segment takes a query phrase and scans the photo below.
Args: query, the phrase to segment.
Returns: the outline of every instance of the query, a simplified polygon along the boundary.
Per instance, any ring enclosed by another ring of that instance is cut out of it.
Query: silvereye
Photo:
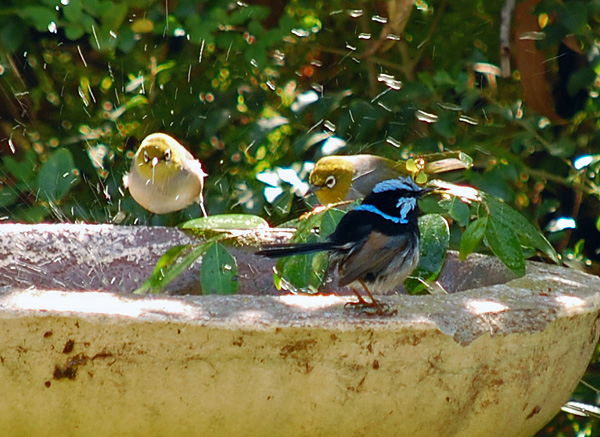
[[[321,158],[316,164],[309,177],[309,182],[311,186],[311,191],[315,193],[322,204],[330,204],[345,201],[350,201],[362,198],[369,194],[379,182],[415,173],[407,170],[407,161],[395,161],[383,157],[365,154],[347,156],[334,155]],[[427,174],[433,174],[471,167],[470,158],[463,154],[452,152],[437,154],[431,154],[418,159],[420,163],[420,170]],[[449,157],[454,154],[457,157]]]
[[[195,202],[199,204],[206,217],[202,193],[204,179],[207,175],[203,170],[200,162],[194,158],[192,154],[175,139],[165,133],[153,133],[144,139],[134,156],[129,173],[124,176],[123,180],[136,202],[149,211],[158,214],[164,214],[180,210]]]
[[[389,159],[372,155],[362,154],[347,156],[327,156],[320,159],[316,164],[309,177],[311,188],[322,204],[329,204],[344,201],[349,201],[362,198],[372,191],[376,184],[384,180],[397,178],[403,174],[407,174],[404,163],[396,162]]]

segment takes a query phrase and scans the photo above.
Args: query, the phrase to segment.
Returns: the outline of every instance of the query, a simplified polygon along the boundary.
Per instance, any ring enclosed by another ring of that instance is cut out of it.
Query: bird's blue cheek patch
[[[406,223],[406,218],[409,213],[416,208],[416,202],[417,202],[415,198],[399,198],[396,207],[399,208],[399,214],[402,219],[405,219],[404,223]]]
[[[385,213],[380,210],[374,206],[369,204],[363,204],[354,209],[354,211],[363,211],[372,213],[376,214],[385,219],[397,224],[406,224],[409,222],[406,218],[406,212],[400,217],[396,217]]]

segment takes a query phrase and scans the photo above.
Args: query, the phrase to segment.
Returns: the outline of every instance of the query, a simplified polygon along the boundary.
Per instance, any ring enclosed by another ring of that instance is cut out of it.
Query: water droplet
[[[540,117],[538,124],[539,129],[543,129],[551,124],[551,121],[546,117]]]
[[[382,73],[378,75],[377,80],[384,83],[390,88],[394,90],[398,90],[402,88],[402,83],[400,80],[396,80],[394,76],[392,75],[384,74]]]
[[[298,37],[303,38],[308,37],[310,34],[310,32],[306,30],[302,29],[292,29],[291,33]]]
[[[424,111],[420,110],[416,110],[416,116],[419,121],[422,121],[428,123],[434,123],[438,121],[438,116],[434,114],[428,113]]]
[[[590,165],[594,161],[594,157],[591,155],[585,155],[579,157],[574,160],[573,165],[576,170],[580,170]]]
[[[562,231],[566,229],[575,229],[577,226],[576,222],[573,218],[567,217],[562,217],[555,219],[551,220],[546,227],[547,232],[555,232]]]
[[[309,105],[319,100],[319,96],[314,90],[310,90],[306,92],[297,96],[295,101],[292,103],[291,108],[292,111],[297,112]]]
[[[48,24],[48,32],[56,34],[57,32],[57,24],[53,21]]]
[[[358,36],[359,39],[363,39],[367,40],[371,38],[371,34],[367,33],[360,33]]]
[[[459,121],[472,125],[478,125],[479,123],[477,119],[463,115],[462,114],[459,118]]]
[[[385,24],[388,22],[388,19],[384,17],[377,15],[375,15],[371,17],[372,21]]]
[[[438,105],[440,108],[447,110],[454,111],[459,112],[457,111],[462,111],[462,107],[458,105],[451,103],[440,102]]]
[[[323,124],[325,128],[326,129],[332,132],[334,132],[336,129],[336,125],[332,122],[328,120],[325,120]]]
[[[544,40],[546,36],[545,32],[542,32],[530,31],[528,32],[524,32],[520,34],[519,39],[522,40],[532,40],[537,41]]]
[[[385,110],[389,112],[392,112],[392,109],[384,104],[383,102],[379,101],[376,103]]]
[[[390,40],[399,41],[401,40],[401,36],[393,34],[387,34],[386,39]]]
[[[355,10],[348,10],[347,12],[349,16],[353,18],[357,18],[363,15],[363,10],[357,9]]]
[[[394,147],[399,148],[399,149],[402,148],[402,143],[394,138],[390,136],[389,135],[386,139],[386,142]]]
[[[322,95],[324,90],[323,86],[322,85],[317,83],[313,83],[312,85],[311,83],[311,87],[316,91]]]

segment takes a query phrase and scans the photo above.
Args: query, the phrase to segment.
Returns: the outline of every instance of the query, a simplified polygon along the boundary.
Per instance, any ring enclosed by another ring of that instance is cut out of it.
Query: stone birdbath
[[[256,258],[250,250],[236,249],[241,294],[233,296],[192,296],[198,289],[197,264],[171,285],[166,296],[137,296],[130,293],[150,274],[158,257],[169,247],[191,241],[183,232],[172,228],[95,225],[0,225],[0,418],[0,435],[77,435],[332,436],[531,436],[553,417],[569,397],[584,372],[599,336],[600,279],[571,269],[531,262],[524,277],[516,279],[495,259],[476,255],[461,263],[451,256],[440,279],[450,294],[419,296],[395,295],[380,298],[398,313],[389,317],[373,317],[343,306],[351,296],[306,296],[281,294],[272,286],[272,261]]]

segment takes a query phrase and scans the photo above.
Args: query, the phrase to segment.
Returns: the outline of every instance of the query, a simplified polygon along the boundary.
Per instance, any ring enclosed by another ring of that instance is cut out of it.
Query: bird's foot
[[[380,303],[380,302],[374,299],[370,302],[368,302],[360,296],[358,296],[358,301],[348,302],[345,305],[346,308],[361,308],[361,313],[370,316],[393,316],[397,314],[397,310],[390,310],[389,305]]]

